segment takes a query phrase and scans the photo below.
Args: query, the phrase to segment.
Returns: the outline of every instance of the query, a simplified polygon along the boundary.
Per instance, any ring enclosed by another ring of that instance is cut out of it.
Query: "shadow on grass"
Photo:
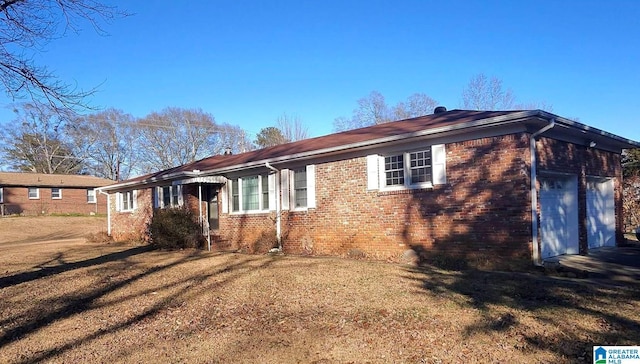
[[[99,308],[114,309],[123,304],[135,305],[137,298],[149,295],[169,293],[149,306],[144,308],[128,319],[99,328],[91,328],[89,332],[53,347],[47,347],[28,357],[18,357],[18,363],[27,363],[47,361],[72,349],[110,334],[116,333],[185,301],[190,300],[218,289],[250,272],[265,268],[282,258],[275,255],[268,258],[242,255],[233,257],[218,266],[212,266],[196,271],[191,267],[184,267],[187,274],[173,281],[165,282],[157,275],[161,272],[205,259],[212,259],[212,255],[197,250],[176,259],[172,253],[166,252],[169,262],[157,264],[150,268],[144,268],[132,276],[106,280],[90,290],[70,295],[61,295],[40,303],[18,317],[12,317],[5,320],[4,326],[11,322],[23,322],[18,325],[3,332],[0,336],[0,349],[10,344],[15,343],[58,321],[70,318]],[[100,257],[81,263],[86,267],[94,265],[101,275],[112,274],[119,269],[105,264],[117,260],[111,253],[108,260]],[[152,284],[142,289],[131,292],[125,291],[126,295],[117,295],[115,299],[107,299],[108,295],[118,290],[129,289],[133,284],[149,277],[156,277],[158,284]],[[144,253],[147,249],[136,253]],[[119,351],[127,351],[125,347]],[[120,355],[132,354],[124,352]],[[103,259],[98,263],[99,258]]]
[[[128,258],[151,250],[152,248],[148,246],[141,246],[118,252],[108,254],[76,262],[69,263],[63,262],[61,252],[50,261],[40,265],[39,270],[19,273],[13,275],[0,278],[0,289],[46,277],[53,275],[62,273],[77,269],[103,264],[114,261],[123,260]],[[57,261],[59,265],[47,267],[42,266],[52,262]]]
[[[625,287],[616,287],[584,281],[545,276],[537,272],[495,272],[472,269],[449,269],[425,264],[420,267],[408,269],[419,288],[419,292],[449,297],[460,305],[474,307],[482,317],[464,330],[464,335],[470,337],[478,333],[498,332],[502,335],[519,336],[522,340],[521,350],[549,351],[566,362],[581,363],[591,360],[592,345],[636,345],[640,340],[640,321],[636,318],[638,313],[628,312],[620,307],[634,308],[640,294],[640,285],[636,284]],[[555,331],[542,332],[522,322],[533,319],[544,327],[562,328],[561,332]],[[598,324],[585,325],[583,320]]]

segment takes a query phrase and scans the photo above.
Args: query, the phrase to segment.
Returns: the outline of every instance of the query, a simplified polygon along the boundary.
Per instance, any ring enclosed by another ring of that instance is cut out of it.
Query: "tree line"
[[[226,153],[239,153],[263,147],[306,138],[307,132],[299,117],[291,117],[285,114],[277,119],[277,127],[265,127],[253,142],[240,126],[217,122],[211,114],[199,109],[169,107],[141,118],[136,118],[125,112],[114,108],[85,115],[78,115],[72,112],[64,112],[44,104],[25,103],[14,109],[15,119],[4,128],[0,138],[2,145],[0,153],[4,162],[11,170],[27,172],[54,174],[89,174],[114,180],[122,180],[138,175],[170,168],[210,156]]]
[[[276,125],[263,128],[252,141],[240,126],[216,122],[212,115],[199,109],[167,108],[138,119],[118,109],[109,109],[84,115],[77,113],[92,110],[86,99],[95,93],[97,89],[81,90],[61,80],[45,66],[34,63],[34,55],[45,50],[49,43],[72,32],[78,32],[87,26],[100,34],[107,34],[105,26],[118,19],[130,16],[127,11],[97,0],[52,0],[30,1],[0,0],[0,87],[10,99],[25,101],[14,109],[16,117],[7,127],[2,128],[0,155],[3,162],[0,166],[19,171],[47,173],[87,173],[115,180],[122,180],[137,174],[169,168],[225,151],[240,152],[305,139],[309,134],[300,117],[284,114],[276,120]],[[369,95],[357,100],[357,106],[349,117],[341,116],[333,121],[334,131],[342,131],[430,114],[438,103],[425,93],[416,93],[394,105],[388,105],[383,94],[373,90]],[[543,109],[551,111],[551,106],[543,102],[523,104],[517,103],[513,91],[504,88],[501,79],[479,74],[472,77],[462,93],[462,108],[474,110]],[[625,174],[636,177],[640,158],[637,151],[631,151],[624,155]]]
[[[299,116],[284,114],[277,118],[275,125],[261,129],[254,141],[250,139],[247,132],[237,125],[217,122],[211,114],[199,109],[169,107],[140,118],[135,118],[124,111],[113,108],[81,116],[69,109],[63,109],[43,103],[24,103],[14,108],[15,116],[11,127],[4,128],[0,140],[3,146],[0,150],[5,164],[17,171],[57,174],[90,174],[114,180],[123,180],[133,176],[170,168],[224,152],[238,153],[304,139],[308,137],[308,130]],[[416,93],[392,106],[387,105],[384,97],[379,91],[373,91],[366,97],[359,99],[351,117],[339,117],[334,120],[334,131],[342,131],[431,114],[438,102],[424,93]],[[463,107],[478,110],[508,109],[516,107],[511,90],[503,90],[501,81],[494,77],[490,79],[482,74],[473,77],[463,92]]]

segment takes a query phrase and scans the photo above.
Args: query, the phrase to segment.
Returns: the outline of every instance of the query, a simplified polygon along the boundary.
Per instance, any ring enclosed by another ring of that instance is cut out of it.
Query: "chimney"
[[[436,114],[443,113],[447,111],[446,107],[442,106],[437,106],[434,110],[434,112],[432,113]]]

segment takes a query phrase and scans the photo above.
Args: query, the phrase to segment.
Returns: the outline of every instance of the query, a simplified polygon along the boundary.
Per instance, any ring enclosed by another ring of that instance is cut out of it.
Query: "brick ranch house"
[[[468,259],[486,259],[504,261],[521,258],[539,264],[545,258],[565,254],[585,254],[592,248],[614,245],[622,239],[621,149],[640,147],[638,143],[541,110],[517,111],[444,111],[435,114],[343,132],[234,155],[219,155],[98,189],[110,196],[108,232],[117,240],[140,238],[155,208],[184,205],[202,218],[214,249],[264,250],[262,243],[279,244],[284,252],[298,254],[356,255],[379,259],[397,259],[410,250],[422,254],[437,253]]]
[[[90,176],[11,172],[0,172],[0,215],[7,215],[17,214],[30,215],[65,214],[107,214],[107,197],[97,195],[96,188],[106,186],[115,182],[107,179]]]

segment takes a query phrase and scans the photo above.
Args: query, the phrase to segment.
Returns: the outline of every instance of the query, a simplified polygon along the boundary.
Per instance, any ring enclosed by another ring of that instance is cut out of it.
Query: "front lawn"
[[[147,248],[118,245],[50,244],[0,246],[0,275],[0,363],[28,363],[43,361],[73,363],[90,362],[287,363],[291,362],[318,363],[411,363],[530,362],[579,363],[590,362],[592,345],[640,345],[640,285],[624,287],[573,279],[548,277],[535,272],[519,273],[444,270],[430,265],[420,269],[400,265],[329,258],[208,253],[194,250],[173,252],[151,251]]]

